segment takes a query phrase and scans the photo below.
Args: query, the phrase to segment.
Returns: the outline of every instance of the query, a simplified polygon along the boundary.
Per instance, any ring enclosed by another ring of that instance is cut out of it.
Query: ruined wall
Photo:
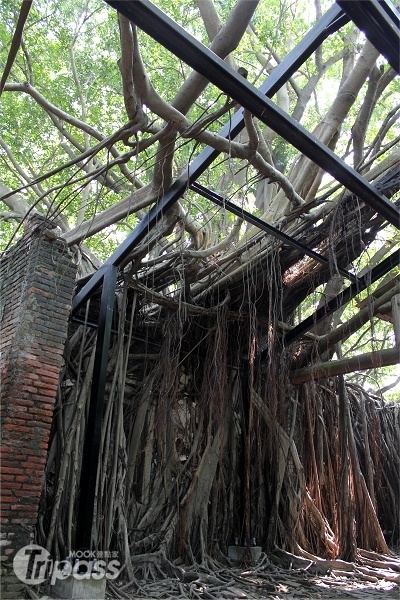
[[[32,542],[41,490],[60,371],[63,363],[62,356],[66,335],[76,271],[71,255],[63,241],[55,237],[47,221],[37,215],[30,220],[23,237],[0,261],[0,281],[1,421],[2,433],[1,456],[1,476],[2,480],[1,499],[1,534],[2,598],[21,598],[21,582],[12,575],[12,560],[15,552]]]

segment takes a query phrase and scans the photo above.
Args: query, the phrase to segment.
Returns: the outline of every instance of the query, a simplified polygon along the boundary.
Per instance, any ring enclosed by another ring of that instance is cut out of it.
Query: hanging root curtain
[[[128,576],[168,573],[171,563],[212,565],[226,563],[229,545],[261,546],[268,554],[279,548],[288,556],[354,560],[362,550],[387,555],[400,538],[399,487],[400,407],[388,404],[356,385],[345,384],[343,376],[292,386],[288,375],[294,349],[283,347],[278,317],[281,298],[279,277],[270,272],[248,284],[245,301],[233,311],[228,309],[228,295],[217,295],[204,308],[183,300],[166,300],[126,277],[117,296],[107,375],[106,404],[103,418],[93,545],[98,550],[116,549],[125,562]],[[93,369],[96,330],[87,324],[71,324],[53,429],[39,519],[38,540],[57,558],[67,556],[74,543],[83,441]],[[96,315],[96,299],[87,310],[88,324]],[[260,363],[260,350],[266,358]]]

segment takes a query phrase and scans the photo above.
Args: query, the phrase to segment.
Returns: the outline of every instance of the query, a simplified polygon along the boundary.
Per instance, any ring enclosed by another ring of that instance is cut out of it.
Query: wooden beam
[[[345,359],[315,364],[295,371],[290,374],[290,380],[293,385],[298,385],[309,381],[322,379],[361,370],[392,365],[400,363],[400,347],[376,351]]]

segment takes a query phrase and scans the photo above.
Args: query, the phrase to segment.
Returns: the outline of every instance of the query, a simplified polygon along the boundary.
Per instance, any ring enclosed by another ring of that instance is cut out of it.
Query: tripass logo
[[[93,578],[98,580],[105,577],[111,580],[117,578],[120,572],[120,564],[118,560],[109,560],[100,559],[100,556],[107,558],[112,554],[107,552],[101,553],[94,553],[90,551],[78,551],[70,554],[67,559],[60,561],[53,561],[48,551],[43,547],[36,545],[28,545],[19,550],[14,557],[13,566],[16,576],[23,582],[30,585],[38,585],[48,581],[53,586],[57,579],[66,579],[71,576],[75,579],[81,580]]]

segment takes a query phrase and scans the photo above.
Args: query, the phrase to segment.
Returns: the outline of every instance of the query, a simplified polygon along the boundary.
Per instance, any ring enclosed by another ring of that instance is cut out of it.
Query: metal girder
[[[129,253],[139,244],[167,210],[178,200],[191,185],[212,163],[219,156],[220,152],[207,146],[188,166],[167,192],[136,227],[133,231],[91,278],[74,298],[72,306],[72,314],[74,315],[95,290],[100,287],[105,272],[113,265],[119,266]],[[310,30],[303,39],[283,60],[263,83],[260,88],[260,92],[272,97],[289,78],[320,45],[330,35],[350,20],[337,5],[333,5]],[[228,138],[235,138],[244,128],[243,110],[239,109],[227,125],[220,130],[219,135]]]
[[[83,448],[77,521],[75,547],[80,548],[90,549],[91,536],[95,503],[98,466],[101,438],[101,427],[103,416],[104,398],[111,330],[115,297],[115,292],[117,276],[117,267],[110,267],[104,276],[102,292],[94,362],[89,408]]]
[[[400,211],[396,206],[379,193],[360,175],[338,157],[332,151],[242,77],[211,51],[199,42],[164,13],[147,0],[105,0],[111,5],[160,43],[245,108],[318,165],[396,227],[400,229]]]
[[[385,57],[393,69],[400,74],[400,14],[391,2],[378,2],[378,0],[336,0],[337,4],[348,14],[351,19],[380,53]]]
[[[288,344],[294,341],[341,307],[347,303],[373,283],[377,281],[400,263],[400,250],[396,250],[389,256],[363,276],[358,279],[358,281],[352,284],[335,297],[328,301],[326,305],[320,308],[290,331],[284,335],[284,343]],[[262,352],[260,358],[265,358]]]
[[[242,208],[203,186],[195,182],[190,188],[216,204],[226,209],[237,216],[242,218],[247,222],[255,226],[281,241],[285,244],[301,251],[306,255],[313,259],[317,262],[325,266],[330,264],[329,259],[314,251],[305,245],[269,224]],[[357,281],[357,276],[338,266],[338,272],[348,279],[354,282]]]
[[[249,83],[228,68],[225,63],[191,37],[181,28],[148,2],[142,0],[124,1],[105,0],[212,82],[319,165],[333,175],[344,185],[392,223],[399,227],[399,213],[390,202],[379,194],[356,173],[341,161],[315,138],[279,109],[269,100],[321,43],[329,35],[349,20],[335,4],[266,80],[259,90],[255,90]],[[189,187],[207,197],[218,205],[223,206],[289,245],[296,247],[319,262],[327,264],[327,259],[271,226],[196,183],[196,179],[212,164],[220,152],[207,147],[190,165],[133,231],[74,298],[72,309],[73,316],[95,290],[103,285],[96,345],[94,371],[85,439],[84,443],[75,547],[90,548],[94,511],[107,366],[118,268],[161,218],[183,194]],[[292,341],[313,325],[359,292],[371,282],[378,271],[380,278],[388,270],[387,259],[374,269],[370,278],[360,280],[343,269],[339,271],[347,277],[356,281],[337,298],[330,301],[321,314],[316,314],[310,326],[307,319],[285,337],[286,342]],[[244,127],[243,110],[239,110],[219,134],[227,138],[235,138]],[[400,260],[398,251],[394,260]]]

